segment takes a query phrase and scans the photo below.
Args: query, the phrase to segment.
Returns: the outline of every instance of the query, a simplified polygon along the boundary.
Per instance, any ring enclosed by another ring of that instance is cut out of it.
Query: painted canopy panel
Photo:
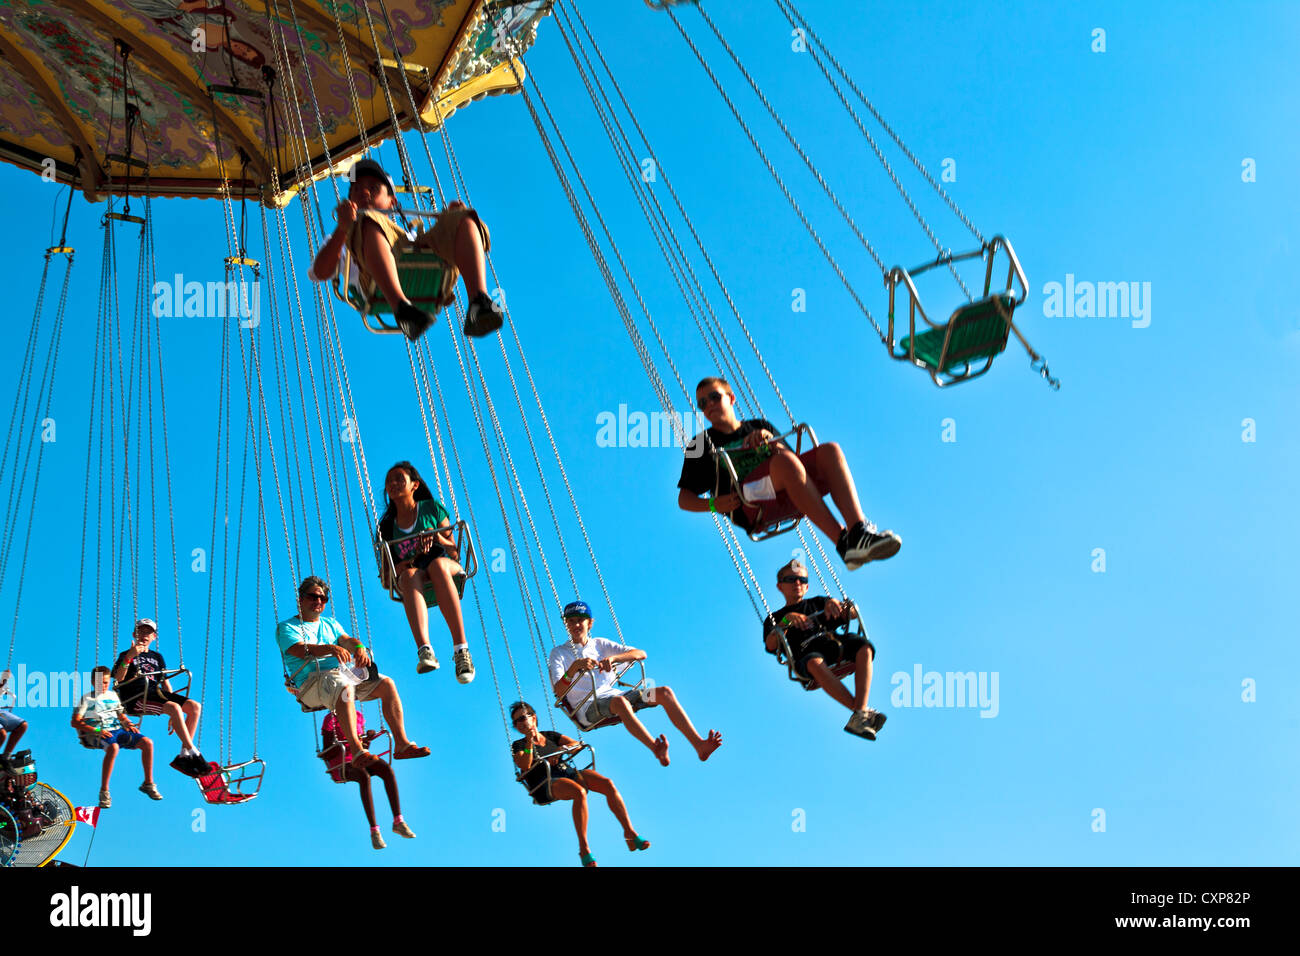
[[[526,51],[552,1],[494,2],[483,0],[69,0],[0,0],[0,157],[60,182],[77,182],[90,194],[140,192],[143,168],[121,162],[125,155],[148,164],[151,193],[162,196],[219,196],[223,169],[235,188],[259,191],[268,202],[276,198],[276,181],[291,192],[301,175],[316,177],[345,162],[371,144],[411,126],[416,112],[431,124],[478,97],[517,88],[507,51]],[[382,69],[394,101],[391,111],[379,75]],[[410,95],[397,67],[398,59],[406,66]],[[128,144],[126,113],[136,116]]]

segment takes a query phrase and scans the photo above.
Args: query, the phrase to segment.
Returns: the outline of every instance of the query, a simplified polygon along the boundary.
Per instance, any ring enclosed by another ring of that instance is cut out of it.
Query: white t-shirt
[[[99,730],[113,731],[123,728],[118,718],[123,712],[123,706],[116,692],[110,690],[100,694],[93,691],[87,693],[80,699],[76,711],[76,716],[84,718],[87,723]]]
[[[598,637],[589,637],[584,644],[576,648],[572,640],[557,646],[550,652],[548,663],[552,684],[557,683],[572,663],[580,657],[599,660],[627,651],[627,647],[616,642]],[[595,677],[596,697],[614,696],[619,692],[616,687],[617,673],[622,664],[607,672],[595,669],[577,676],[565,696],[570,705],[576,707],[592,692],[592,677]]]

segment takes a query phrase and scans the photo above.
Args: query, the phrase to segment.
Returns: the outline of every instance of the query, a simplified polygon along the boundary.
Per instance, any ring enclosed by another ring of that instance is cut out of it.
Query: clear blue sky
[[[582,6],[797,415],[843,446],[869,516],[905,539],[899,557],[845,576],[880,653],[871,701],[890,718],[875,744],[842,733],[847,713],[823,694],[803,694],[760,649],[758,624],[709,520],[676,510],[677,449],[598,447],[600,413],[657,406],[518,96],[485,99],[449,123],[473,199],[493,229],[495,263],[629,643],[649,651],[648,673],[676,691],[699,727],[721,729],[725,746],[702,766],[658,711],[647,722],[674,742],[669,770],[618,728],[590,737],[653,850],[630,860],[602,800],[593,800],[590,839],[601,864],[1295,864],[1298,725],[1293,599],[1300,529],[1290,477],[1300,465],[1295,415],[1300,344],[1294,53],[1300,11],[1286,3],[1212,3],[897,5],[848,16],[830,0],[804,0],[801,9],[915,152],[933,169],[955,160],[953,195],[982,231],[1010,236],[1031,280],[1019,325],[1064,383],[1054,394],[1032,372],[1015,342],[985,379],[941,392],[919,371],[891,362],[799,225],[667,18],[632,0]],[[114,808],[102,817],[91,865],[577,865],[568,805],[534,808],[514,780],[473,601],[465,604],[479,680],[457,686],[445,629],[433,623],[443,671],[418,678],[405,618],[365,570],[373,644],[403,694],[411,734],[435,755],[397,765],[405,812],[420,838],[371,851],[355,787],[330,784],[313,754],[311,723],[281,689],[269,592],[282,618],[293,610],[278,519],[270,527],[278,574],[254,607],[250,531],[241,572],[234,750],[252,752],[252,628],[263,637],[259,750],[269,766],[261,798],[246,807],[208,809],[205,831],[193,832],[196,788],[164,765],[174,752],[158,718],[145,727],[160,745],[161,805],[140,796],[136,756],[119,757]],[[78,253],[54,408],[59,440],[47,446],[14,658],[32,671],[72,669],[87,403],[103,211],[76,200],[72,238]],[[889,265],[923,261],[927,242],[773,4],[712,3],[707,6]],[[188,571],[190,548],[207,546],[212,519],[218,323],[207,318],[163,321],[187,664],[201,673],[205,633],[210,642],[205,750],[217,741],[217,623],[205,624],[208,576]],[[552,22],[527,60],[563,123],[688,384],[712,370],[610,154]],[[397,459],[429,460],[400,341],[370,335],[345,314],[342,337],[373,480]],[[713,61],[776,162],[880,317],[885,295],[871,265],[690,9],[679,16]],[[14,231],[9,344],[0,360],[5,382],[16,376],[56,189],[4,165],[0,181]],[[157,202],[158,275],[218,279],[225,250],[215,201]],[[65,709],[25,709],[42,776],[82,805],[95,801],[100,760],[76,746]],[[1075,281],[1150,283],[1151,321],[1044,316],[1044,285]],[[998,674],[997,716],[968,707],[912,708],[891,701],[893,675],[925,671]],[[506,545],[467,401],[449,401],[485,549]],[[512,573],[494,576],[526,697],[543,700]],[[496,345],[482,359],[517,461],[532,468]],[[767,587],[798,541],[747,544],[747,555]],[[430,335],[445,390],[461,392],[444,317]],[[582,596],[597,608],[596,634],[614,637],[589,564],[577,563]],[[168,559],[159,558],[164,598],[162,652],[176,660]],[[131,314],[134,245],[122,234],[123,316]],[[946,245],[965,243],[959,222],[925,200]],[[81,827],[64,858],[81,863],[91,831]],[[549,523],[534,473],[527,493],[537,521]],[[6,619],[15,596],[16,552],[0,600]],[[128,638],[101,620],[101,641],[120,649]],[[575,561],[585,553],[569,512],[566,527]],[[807,313],[791,312],[792,289],[807,290]],[[956,302],[939,279],[934,312]],[[547,554],[568,599],[558,547]],[[1094,28],[1106,30],[1106,52],[1092,52]],[[491,614],[485,572],[473,585]],[[83,670],[94,624],[83,624]]]

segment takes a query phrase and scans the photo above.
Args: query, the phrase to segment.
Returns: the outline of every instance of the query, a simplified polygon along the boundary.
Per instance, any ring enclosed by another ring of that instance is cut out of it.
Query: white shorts
[[[747,502],[776,500],[777,494],[770,475],[754,481],[745,483],[742,487],[742,498]]]

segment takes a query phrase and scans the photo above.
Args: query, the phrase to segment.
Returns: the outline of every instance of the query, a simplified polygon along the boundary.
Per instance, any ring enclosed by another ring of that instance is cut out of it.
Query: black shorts
[[[812,679],[807,669],[808,664],[812,659],[820,657],[829,668],[840,663],[855,660],[858,653],[864,647],[870,648],[870,652],[874,661],[875,651],[874,645],[868,640],[852,635],[837,638],[826,632],[820,632],[804,641],[791,651],[795,654],[795,671],[806,680]]]
[[[559,779],[566,779],[580,781],[580,772],[564,764],[558,764],[550,766],[550,778],[547,782],[544,768],[537,768],[539,772],[537,776],[533,778],[532,773],[525,777],[524,784],[528,789],[541,783],[531,794],[537,804],[544,805],[554,802],[557,798],[550,793],[550,782]]]
[[[153,681],[139,678],[122,685],[117,690],[118,697],[123,700],[126,713],[139,717],[144,711],[147,701],[147,714],[157,714],[162,712],[162,704],[175,703],[182,707],[189,701],[188,697],[168,691]]]

